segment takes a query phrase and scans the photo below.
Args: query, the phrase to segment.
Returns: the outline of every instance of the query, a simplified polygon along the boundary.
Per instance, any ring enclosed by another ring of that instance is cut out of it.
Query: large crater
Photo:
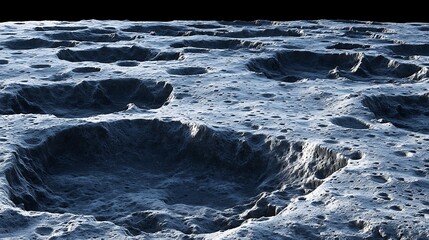
[[[385,95],[367,96],[363,99],[362,103],[373,113],[375,117],[390,122],[395,126],[409,131],[418,132],[425,134],[429,134],[429,128],[428,124],[429,118],[429,98],[427,93],[422,95]]]
[[[309,143],[274,140],[270,137],[225,131],[215,131],[207,127],[177,122],[165,122],[157,120],[122,120],[114,122],[88,123],[64,129],[43,139],[31,141],[32,147],[22,147],[18,149],[14,160],[5,173],[10,187],[9,197],[15,205],[25,210],[92,215],[99,221],[110,221],[126,229],[130,236],[173,229],[186,233],[208,233],[237,227],[247,219],[275,215],[288,205],[291,198],[307,194],[319,186],[330,175],[347,165],[347,159],[328,149]]]
[[[125,79],[111,79],[96,81],[83,81],[76,84],[72,83],[67,83],[44,85],[40,86],[15,84],[10,86],[0,91],[0,115],[19,114],[51,114],[61,117],[84,117],[115,112],[125,110],[129,103],[133,103],[137,106],[144,109],[149,109],[158,108],[169,102],[172,96],[173,87],[169,84],[163,81],[159,82],[144,80],[124,78]]]
[[[81,62],[88,61],[104,63],[111,63],[119,61],[129,60],[140,61],[165,61],[178,60],[181,55],[179,52],[162,52],[156,49],[152,49],[135,46],[127,47],[112,47],[104,46],[99,48],[94,48],[83,50],[62,49],[57,53],[58,59],[65,60],[71,62]]]
[[[267,78],[285,82],[295,82],[304,79],[309,79],[313,80],[318,79],[330,78],[334,79],[339,78],[346,78],[355,81],[363,81],[381,83],[389,83],[396,80],[419,80],[427,76],[427,68],[425,67],[409,63],[402,63],[385,57],[381,55],[376,56],[366,55],[362,53],[322,53],[307,51],[282,51],[269,58],[257,58],[251,59],[247,65],[247,68],[252,71],[263,74]]]

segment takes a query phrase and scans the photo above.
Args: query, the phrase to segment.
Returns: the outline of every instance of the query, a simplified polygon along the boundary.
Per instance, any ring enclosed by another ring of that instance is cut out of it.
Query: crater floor
[[[78,22],[0,22],[0,238],[63,239],[112,238],[239,239],[429,239],[429,156],[427,146],[429,139],[428,85],[429,25],[421,23],[404,24],[348,21],[240,22],[143,22],[86,20]]]

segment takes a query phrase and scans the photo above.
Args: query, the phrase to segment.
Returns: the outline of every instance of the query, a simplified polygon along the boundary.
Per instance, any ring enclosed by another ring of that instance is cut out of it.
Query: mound
[[[286,51],[276,53],[272,58],[256,58],[251,60],[247,65],[248,69],[255,72],[264,74],[268,78],[286,82],[295,82],[301,79],[334,78],[344,77],[356,81],[369,81],[382,83],[386,83],[396,79],[408,78],[409,79],[417,80],[427,76],[427,68],[412,64],[400,63],[380,55],[376,56],[365,55],[361,53],[319,53],[307,51]]]
[[[55,84],[40,86],[16,85],[9,88],[15,88],[13,92],[0,94],[0,114],[27,114],[31,113],[36,114],[52,114],[61,117],[84,117],[121,111],[126,109],[128,103],[133,103],[141,108],[158,108],[167,103],[171,97],[173,88],[170,84],[163,82],[144,81],[136,79],[110,79],[112,80],[92,81],[84,81],[75,85],[69,84]]]
[[[175,229],[185,233],[206,233],[238,227],[245,219],[275,215],[288,204],[290,199],[312,191],[334,172],[347,165],[347,160],[334,152],[321,147],[306,143],[273,140],[266,136],[236,133],[227,131],[215,131],[206,127],[176,122],[164,122],[157,120],[123,120],[119,121],[79,125],[62,130],[43,140],[33,148],[19,148],[14,164],[5,173],[10,186],[10,198],[18,206],[26,210],[93,215],[98,221],[110,221],[126,229],[133,235],[138,235],[144,232],[157,232],[169,229]]]
[[[75,50],[67,49],[61,50],[57,53],[58,59],[74,62],[91,61],[103,63],[110,63],[124,60],[147,61],[174,60],[178,60],[181,54],[177,52],[161,52],[157,50],[153,49],[144,48],[135,46],[129,47],[110,47],[104,46],[104,47],[92,49],[82,50]]]

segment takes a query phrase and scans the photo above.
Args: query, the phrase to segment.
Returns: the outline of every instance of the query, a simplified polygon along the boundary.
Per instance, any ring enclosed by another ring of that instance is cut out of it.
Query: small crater
[[[333,124],[346,128],[357,129],[368,129],[369,127],[369,125],[353,117],[345,116],[341,117],[337,117],[330,120]]]
[[[365,228],[368,224],[368,223],[362,220],[353,220],[349,222],[349,226],[353,228],[355,228],[361,230]]]
[[[139,65],[140,63],[136,61],[119,61],[116,63],[118,66],[125,67],[134,67]]]
[[[365,45],[354,43],[335,43],[335,44],[328,46],[327,49],[334,49],[345,50],[362,49],[370,48],[370,45]]]
[[[348,155],[348,157],[352,160],[358,160],[362,158],[363,156],[362,152],[360,151],[355,151]]]
[[[260,95],[263,97],[266,98],[274,98],[276,95],[272,93],[264,93]]]
[[[386,183],[388,180],[385,176],[381,175],[372,175],[371,178],[371,180],[375,181],[373,182],[382,183]]]
[[[209,49],[201,48],[185,48],[183,51],[186,53],[207,53],[211,51]]]
[[[404,151],[395,151],[394,153],[396,156],[405,157],[407,156],[407,153]]]
[[[37,227],[35,230],[36,233],[43,236],[49,235],[53,232],[53,228],[49,227]]]
[[[76,73],[88,73],[97,72],[101,71],[101,68],[95,67],[77,67],[79,68],[74,68],[72,71]]]
[[[387,201],[391,201],[392,200],[390,196],[388,195],[390,194],[385,193],[381,192],[383,193],[378,193],[377,196],[382,199]]]
[[[394,205],[392,206],[391,206],[388,208],[396,211],[402,211],[403,210],[400,206]]]
[[[52,66],[48,64],[36,64],[34,65],[29,66],[32,68],[39,69],[49,68]]]
[[[29,144],[37,144],[41,142],[41,139],[37,138],[27,138],[29,139],[25,139],[24,141]]]

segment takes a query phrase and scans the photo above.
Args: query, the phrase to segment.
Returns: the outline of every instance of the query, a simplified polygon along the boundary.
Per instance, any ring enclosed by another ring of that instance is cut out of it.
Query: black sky
[[[392,1],[385,4],[378,2],[374,5],[375,1],[370,2],[362,1],[342,1],[338,4],[325,1],[295,1],[289,5],[287,0],[268,1],[260,0],[254,3],[247,1],[243,3],[235,1],[222,2],[216,1],[201,1],[194,3],[183,1],[151,1],[149,5],[147,1],[118,1],[112,2],[106,1],[99,3],[91,1],[76,1],[59,1],[55,4],[34,1],[30,5],[24,1],[10,2],[2,8],[0,15],[0,21],[52,20],[69,20],[73,21],[85,19],[95,19],[104,20],[108,19],[119,20],[163,21],[178,20],[256,20],[260,19],[285,21],[290,20],[333,19],[374,21],[409,22],[419,21],[429,22],[429,11],[424,7],[411,1],[407,1],[399,4]]]

